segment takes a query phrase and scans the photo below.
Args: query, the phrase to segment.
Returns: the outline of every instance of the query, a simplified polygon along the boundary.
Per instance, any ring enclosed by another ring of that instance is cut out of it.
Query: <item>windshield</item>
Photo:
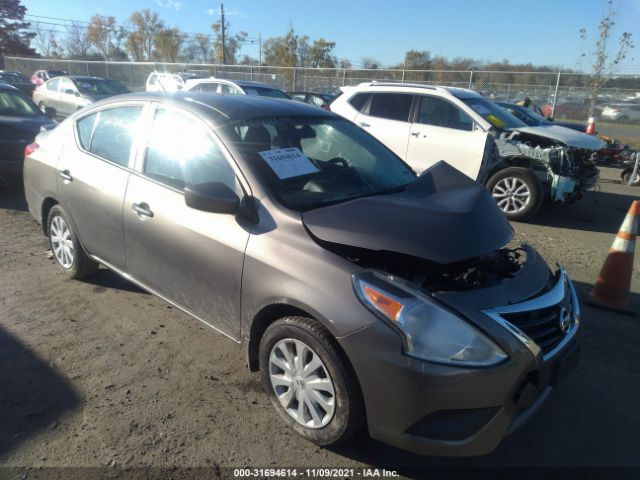
[[[322,117],[270,117],[247,120],[225,126],[221,133],[236,149],[254,169],[281,203],[294,210],[303,211],[359,197],[387,193],[400,190],[416,179],[415,173],[388,149],[364,131],[347,120]]]
[[[285,93],[279,90],[274,88],[262,87],[256,87],[253,86],[249,87],[243,87],[244,92],[249,95],[270,97],[272,98],[291,99]]]
[[[123,84],[115,80],[107,79],[103,80],[108,83],[111,88],[112,88],[119,93],[130,93],[130,90]]]
[[[118,86],[111,82],[100,79],[76,79],[75,83],[81,93],[92,95],[112,95],[122,93]]]
[[[40,111],[35,104],[34,104],[27,98],[19,92],[5,91],[0,91],[0,115],[5,116],[9,116],[28,117],[41,115]]]
[[[460,99],[486,120],[495,127],[507,130],[517,128],[522,128],[527,126],[526,124],[493,102],[490,101],[483,98],[472,97]]]

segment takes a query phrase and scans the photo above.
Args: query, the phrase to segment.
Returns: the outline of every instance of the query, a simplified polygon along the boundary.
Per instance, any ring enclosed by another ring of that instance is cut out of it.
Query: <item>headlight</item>
[[[488,366],[496,364],[507,358],[506,354],[486,336],[456,315],[450,312],[427,295],[414,288],[408,283],[396,277],[373,271],[353,275],[354,288],[359,299],[367,308],[390,323],[401,333],[406,354],[426,360],[435,362],[468,366]]]

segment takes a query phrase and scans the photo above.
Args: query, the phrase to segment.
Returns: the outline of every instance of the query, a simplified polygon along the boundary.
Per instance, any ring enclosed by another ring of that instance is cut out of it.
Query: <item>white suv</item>
[[[459,88],[393,83],[371,82],[352,87],[342,87],[343,93],[331,103],[330,109],[355,123],[373,135],[420,173],[440,160],[444,160],[470,177],[486,185],[507,217],[513,220],[518,220],[534,214],[542,205],[544,200],[566,203],[580,197],[583,191],[597,182],[598,172],[594,165],[593,154],[604,148],[604,143],[592,136],[558,126],[530,127],[495,104],[473,91]],[[494,154],[493,145],[497,145],[498,155]]]

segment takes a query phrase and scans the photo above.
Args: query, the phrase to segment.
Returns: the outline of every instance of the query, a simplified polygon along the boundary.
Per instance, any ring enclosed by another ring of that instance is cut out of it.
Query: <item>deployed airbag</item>
[[[442,264],[446,264],[464,260],[498,250],[512,239],[512,229],[487,190],[445,162],[441,161],[427,170],[401,192],[363,197],[302,213],[303,222],[312,235],[322,241],[379,251],[390,251],[411,255]]]

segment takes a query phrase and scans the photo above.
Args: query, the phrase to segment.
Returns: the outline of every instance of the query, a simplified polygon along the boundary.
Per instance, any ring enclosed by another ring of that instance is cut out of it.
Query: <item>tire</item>
[[[499,207],[507,219],[514,221],[520,221],[530,217],[536,213],[542,206],[544,199],[542,184],[530,170],[519,167],[510,167],[499,171],[489,178],[486,185],[487,188],[498,204]]]
[[[364,418],[364,409],[359,386],[349,364],[338,349],[335,341],[329,332],[316,320],[303,317],[285,317],[271,324],[264,333],[260,343],[259,359],[263,385],[274,406],[284,421],[297,433],[306,439],[322,446],[328,446],[338,444],[351,436],[362,426]],[[316,417],[312,417],[310,405],[303,401],[302,420],[298,421],[300,404],[298,395],[308,399],[316,412]],[[304,375],[298,375],[298,369],[314,364],[318,365],[314,370],[310,370]],[[314,405],[313,399],[323,398],[326,405],[333,405],[333,409],[324,407],[316,400]],[[313,389],[308,387],[311,382],[323,384]],[[295,366],[295,371],[287,371],[283,366]],[[294,359],[301,357],[303,363],[299,364]],[[288,357],[284,355],[285,350],[289,353]]]
[[[621,176],[623,184],[627,185],[636,186],[640,185],[640,174],[636,174],[636,178],[634,182],[630,183],[629,182],[631,178],[631,176],[633,172],[632,170],[627,170],[629,171],[624,171]]]
[[[68,215],[60,205],[55,205],[50,209],[47,221],[47,229],[50,247],[55,261],[65,274],[74,279],[78,279],[86,277],[94,273],[98,270],[99,264],[90,258],[85,252],[72,228]]]

